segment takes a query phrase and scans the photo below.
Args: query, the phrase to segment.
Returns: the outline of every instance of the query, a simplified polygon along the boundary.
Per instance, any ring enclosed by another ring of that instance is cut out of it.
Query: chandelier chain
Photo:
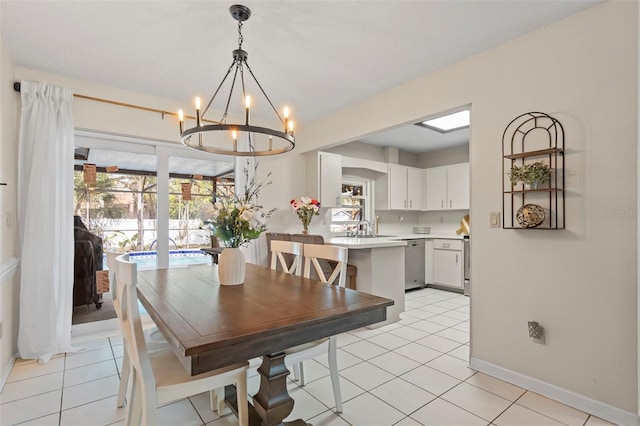
[[[238,32],[239,36],[238,39],[239,49],[242,49],[243,37],[241,30],[242,31],[243,22],[239,20],[238,25]]]

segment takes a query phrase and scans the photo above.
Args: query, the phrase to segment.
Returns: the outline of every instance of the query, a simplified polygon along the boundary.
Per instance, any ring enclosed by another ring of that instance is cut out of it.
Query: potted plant
[[[512,186],[514,186],[521,182],[525,185],[525,189],[537,189],[539,185],[550,179],[551,175],[551,167],[539,161],[532,163],[526,163],[521,166],[515,165],[511,168],[509,175]]]

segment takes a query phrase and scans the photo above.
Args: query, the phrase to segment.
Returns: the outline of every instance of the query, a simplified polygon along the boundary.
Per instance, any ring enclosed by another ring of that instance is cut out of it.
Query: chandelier
[[[196,117],[187,117],[195,120],[195,126],[191,128],[185,128],[185,116],[182,110],[178,111],[181,143],[187,147],[215,154],[238,156],[262,156],[279,154],[291,151],[295,145],[293,130],[293,122],[289,118],[289,110],[285,106],[282,117],[278,112],[253,73],[247,62],[248,54],[242,47],[243,40],[242,29],[243,23],[249,19],[251,12],[248,7],[241,5],[234,5],[229,8],[232,17],[238,21],[238,48],[232,51],[233,61],[205,108],[201,112],[201,100],[198,96],[195,101]],[[281,130],[252,125],[250,121],[251,97],[246,91],[247,87],[245,83],[245,69],[253,80],[255,86],[267,101],[268,105],[282,125]],[[223,114],[219,121],[208,120],[203,118],[220,92],[225,82],[231,74],[232,79]],[[233,101],[234,88],[239,79],[240,87],[238,97],[240,107],[244,102],[244,122],[234,123],[229,123],[229,108]]]

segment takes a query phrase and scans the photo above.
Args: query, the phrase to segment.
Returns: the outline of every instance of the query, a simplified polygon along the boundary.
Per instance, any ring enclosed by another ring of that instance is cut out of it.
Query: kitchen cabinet
[[[470,190],[469,179],[469,163],[456,164],[425,169],[425,186],[426,190],[425,205],[425,210],[464,210],[469,209],[469,194]]]
[[[388,164],[388,169],[387,174],[376,179],[376,198],[375,196],[376,209],[385,210],[423,210],[423,172],[421,169],[395,164]]]
[[[458,289],[463,289],[464,281],[463,244],[462,240],[435,239],[433,243],[433,252],[432,250],[433,260],[432,264],[433,272],[433,284],[451,287]]]
[[[342,175],[342,155],[324,152],[315,152],[307,155],[306,162],[306,196],[317,199],[323,208],[331,208],[340,207],[341,203]]]

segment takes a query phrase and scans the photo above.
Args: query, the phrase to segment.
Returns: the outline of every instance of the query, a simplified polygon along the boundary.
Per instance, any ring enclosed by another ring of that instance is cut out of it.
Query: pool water
[[[212,257],[198,249],[185,249],[183,250],[170,250],[169,257],[169,267],[182,266],[200,264],[212,264]],[[139,269],[152,269],[157,267],[157,251],[144,251],[140,252],[130,252],[130,260],[137,263]],[[104,264],[106,268],[106,258]]]

